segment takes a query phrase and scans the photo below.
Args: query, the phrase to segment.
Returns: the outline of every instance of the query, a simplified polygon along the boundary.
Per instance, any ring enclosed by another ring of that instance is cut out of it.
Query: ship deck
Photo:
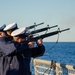
[[[57,62],[53,60],[50,61],[46,60],[37,59],[33,59],[34,66],[35,74],[36,75],[75,75],[75,66],[74,65],[62,64]]]

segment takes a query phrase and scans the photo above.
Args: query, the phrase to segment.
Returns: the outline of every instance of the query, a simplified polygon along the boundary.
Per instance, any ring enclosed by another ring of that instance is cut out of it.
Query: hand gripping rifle
[[[65,29],[61,30],[60,29],[57,31],[52,32],[41,35],[36,37],[28,38],[27,41],[36,41],[41,38],[42,39],[46,38],[47,37],[52,36],[65,31],[70,30],[70,28]]]

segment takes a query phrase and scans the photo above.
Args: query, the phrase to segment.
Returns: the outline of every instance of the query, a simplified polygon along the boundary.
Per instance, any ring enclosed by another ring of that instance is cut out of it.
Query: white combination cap
[[[13,23],[8,25],[4,28],[4,31],[13,30],[11,29],[17,28],[17,23]]]
[[[16,36],[20,35],[25,34],[25,27],[23,27],[18,29],[17,29],[12,32],[11,35],[12,36]]]

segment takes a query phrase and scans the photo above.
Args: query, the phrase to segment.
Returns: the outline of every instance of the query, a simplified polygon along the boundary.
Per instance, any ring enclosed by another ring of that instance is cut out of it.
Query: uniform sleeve
[[[0,51],[6,55],[8,55],[14,51],[15,51],[16,47],[15,48],[14,43],[10,43],[2,42],[0,40]]]
[[[45,52],[45,46],[43,44],[42,46],[38,46],[31,49],[29,48],[24,48],[26,47],[25,45],[23,49],[23,46],[19,46],[17,47],[18,49],[13,52],[10,56],[12,55],[15,56],[13,55],[25,54],[25,56],[30,56],[34,58],[36,57],[43,56]]]
[[[29,55],[30,51],[29,47],[27,47],[28,45],[26,43],[26,45],[22,43],[23,44],[15,42],[14,42],[14,44],[16,48],[16,50],[10,54],[8,55],[10,56],[12,56],[24,54],[28,55],[25,53],[28,53]]]
[[[41,46],[36,47],[32,49],[31,48],[32,55],[31,53],[31,57],[35,57],[34,58],[39,56],[43,56],[45,52],[45,46],[43,45]]]

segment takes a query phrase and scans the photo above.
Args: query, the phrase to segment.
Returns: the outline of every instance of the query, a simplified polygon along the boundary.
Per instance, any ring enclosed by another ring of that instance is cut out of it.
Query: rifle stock
[[[70,28],[67,28],[67,29],[56,31],[45,34],[35,37],[33,37],[26,40],[29,41],[36,41],[41,38],[42,39],[46,38],[47,37],[52,36],[65,31],[70,30]]]

